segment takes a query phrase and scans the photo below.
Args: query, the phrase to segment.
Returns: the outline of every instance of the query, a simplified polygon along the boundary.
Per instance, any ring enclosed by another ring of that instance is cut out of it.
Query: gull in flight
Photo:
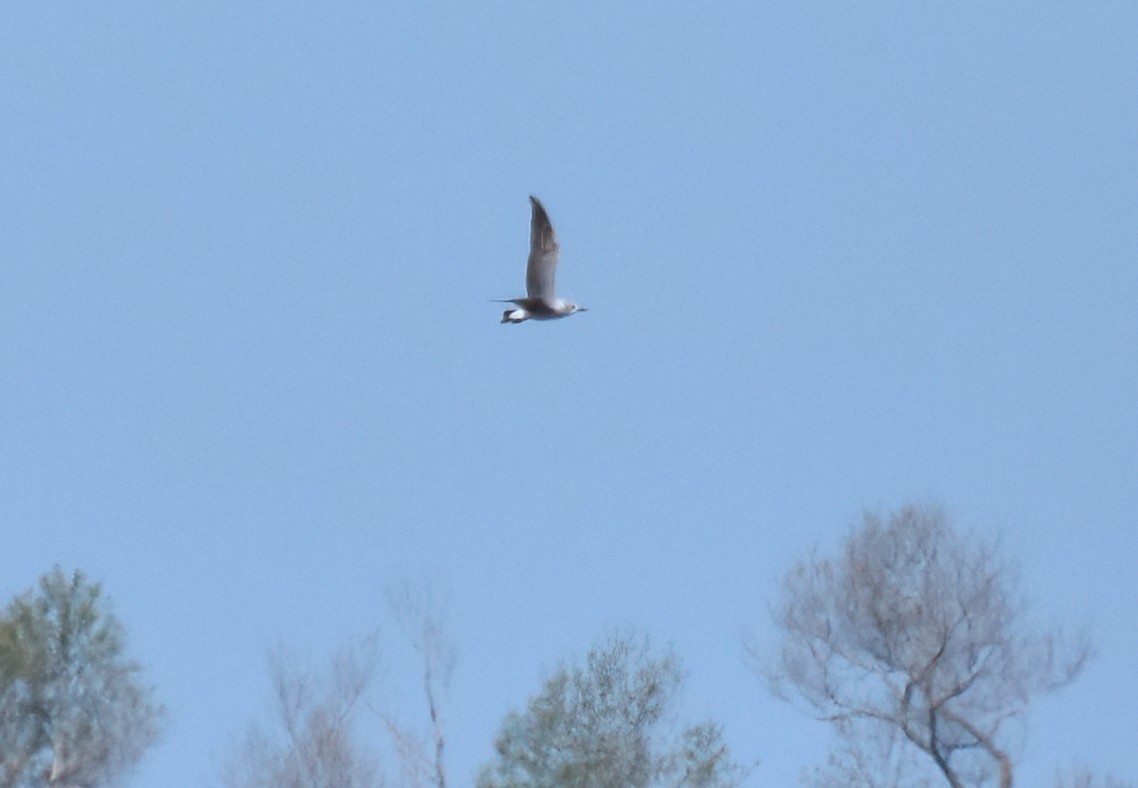
[[[530,247],[526,276],[527,298],[506,299],[502,302],[515,304],[515,308],[505,310],[501,323],[520,323],[529,319],[548,320],[566,317],[577,312],[586,311],[586,307],[555,297],[555,277],[559,254],[559,246],[554,229],[546,212],[539,200],[531,195],[532,209]]]

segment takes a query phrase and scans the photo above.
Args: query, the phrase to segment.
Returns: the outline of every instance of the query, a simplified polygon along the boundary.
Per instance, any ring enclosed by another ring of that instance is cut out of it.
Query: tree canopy
[[[1004,788],[1011,785],[1015,761],[1004,736],[1007,722],[1021,715],[1035,696],[1066,684],[1078,674],[1089,652],[1085,643],[1070,644],[1059,632],[1036,632],[1025,619],[1012,568],[1001,560],[995,546],[956,531],[939,510],[907,506],[883,520],[871,514],[848,536],[836,557],[813,556],[797,565],[786,577],[776,619],[785,637],[777,663],[770,673],[776,691],[787,696],[791,690],[844,736],[850,750],[832,763],[838,784],[888,785],[889,764],[910,759],[906,748],[912,748],[953,787],[988,784],[994,780]],[[868,749],[870,741],[878,745],[877,761]],[[905,779],[912,785],[913,771]]]
[[[709,722],[686,729],[678,741],[669,741],[661,730],[685,676],[677,657],[670,653],[654,656],[644,639],[615,636],[589,652],[584,666],[574,665],[560,669],[547,679],[540,693],[529,702],[525,712],[507,715],[496,741],[497,759],[484,769],[478,784],[482,788],[646,788],[650,786],[688,786],[705,788],[735,786],[744,772],[732,759],[717,725]]]
[[[100,786],[112,783],[133,766],[156,738],[162,711],[141,679],[140,666],[124,656],[124,630],[104,599],[99,584],[90,582],[78,571],[68,576],[58,567],[41,578],[37,588],[13,600],[0,617],[0,785],[27,788],[42,786]]]
[[[279,727],[278,734],[267,733],[258,725],[251,725],[240,747],[231,754],[223,779],[226,788],[381,788],[384,782],[377,760],[358,740],[355,715],[374,672],[376,654],[374,640],[370,638],[359,647],[340,650],[324,673],[297,669],[294,658],[280,648],[270,656],[269,669]]]

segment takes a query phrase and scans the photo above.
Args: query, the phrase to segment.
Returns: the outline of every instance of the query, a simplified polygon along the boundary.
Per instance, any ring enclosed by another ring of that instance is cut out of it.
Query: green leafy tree
[[[509,713],[496,740],[497,760],[484,768],[479,781],[480,788],[646,788],[653,786],[720,788],[737,785],[745,772],[731,757],[718,725],[709,722],[689,728],[676,740],[669,741],[661,730],[685,676],[675,655],[652,656],[646,640],[615,636],[589,652],[585,665],[565,667],[552,675],[524,713]]]
[[[161,713],[149,688],[141,683],[139,666],[124,656],[124,630],[103,599],[99,584],[91,583],[78,571],[68,577],[58,567],[41,578],[37,589],[12,600],[0,618],[0,786],[34,788],[41,786],[101,786],[111,784],[128,772],[156,739]]]
[[[1015,762],[1005,734],[1009,723],[1022,716],[1033,697],[1065,685],[1078,676],[1090,649],[1084,642],[1069,643],[1060,633],[1035,631],[1025,622],[1012,571],[993,546],[955,531],[938,510],[907,506],[884,521],[871,514],[849,535],[838,555],[802,561],[787,577],[776,619],[784,634],[780,657],[768,674],[777,693],[800,698],[823,719],[833,724],[845,745],[811,784],[873,786],[948,784],[954,788],[995,784],[1011,787]]]

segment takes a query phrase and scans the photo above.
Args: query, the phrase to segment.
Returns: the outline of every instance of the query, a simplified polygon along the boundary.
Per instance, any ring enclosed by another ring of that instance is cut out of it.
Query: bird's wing
[[[554,229],[544,208],[538,200],[531,195],[532,210],[531,227],[531,248],[528,260],[526,277],[527,295],[531,298],[537,298],[551,304],[555,301],[555,276],[559,255],[559,246]]]

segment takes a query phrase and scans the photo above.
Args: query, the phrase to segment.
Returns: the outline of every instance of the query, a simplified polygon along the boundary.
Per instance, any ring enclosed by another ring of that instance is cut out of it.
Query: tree
[[[399,724],[391,714],[384,714],[383,718],[399,758],[404,786],[430,785],[434,788],[446,788],[447,778],[444,756],[446,743],[442,710],[442,701],[449,688],[456,660],[456,650],[446,634],[441,611],[429,584],[416,588],[406,583],[388,590],[388,604],[398,623],[408,638],[422,665],[422,687],[430,728],[426,737],[418,734],[412,727]]]
[[[340,650],[325,673],[296,670],[295,659],[279,647],[270,658],[269,669],[280,731],[273,737],[254,724],[231,753],[223,769],[226,788],[367,788],[387,784],[378,756],[381,736],[361,743],[357,733],[357,713],[364,706],[386,730],[400,771],[399,785],[446,788],[444,720],[441,706],[455,665],[455,651],[444,630],[442,616],[429,586],[414,588],[406,583],[388,593],[388,603],[400,627],[404,630],[422,665],[421,681],[430,726],[424,735],[419,726],[400,724],[388,710],[368,703],[365,695],[375,671],[378,653],[378,636],[368,637],[360,647]]]
[[[589,652],[585,667],[572,666],[558,670],[546,681],[541,693],[530,701],[525,713],[509,713],[496,740],[497,760],[483,769],[478,785],[482,788],[643,788],[650,786],[687,786],[705,788],[736,785],[744,772],[731,758],[717,725],[708,722],[687,729],[678,742],[669,742],[659,731],[684,677],[678,659],[673,655],[651,656],[645,639],[615,636]]]
[[[1111,775],[1106,775],[1099,779],[1088,769],[1084,767],[1070,771],[1069,775],[1061,775],[1056,776],[1055,788],[1133,788],[1132,784],[1121,780]]]
[[[939,510],[907,506],[884,521],[870,514],[847,538],[839,555],[800,562],[786,578],[776,620],[784,635],[780,657],[768,674],[775,692],[786,697],[791,688],[844,738],[847,748],[830,761],[828,783],[866,786],[895,784],[886,775],[902,772],[904,785],[920,784],[918,772],[938,774],[953,788],[997,782],[1003,788],[1012,785],[1014,763],[1005,735],[1008,721],[1022,716],[1033,697],[1064,685],[1076,678],[1090,651],[1085,643],[1070,644],[1059,632],[1033,632],[1025,622],[1013,572],[991,544],[956,533]]]
[[[39,579],[38,588],[12,600],[0,618],[0,786],[34,788],[41,786],[102,786],[116,781],[133,767],[156,738],[162,710],[152,699],[152,691],[140,683],[140,667],[124,657],[124,631],[102,596],[100,584],[89,583],[78,570],[69,577],[57,567]]]
[[[374,672],[375,660],[375,639],[368,639],[361,647],[341,650],[323,676],[293,668],[294,660],[280,648],[270,656],[269,669],[281,736],[270,736],[255,725],[251,726],[242,745],[231,757],[224,778],[226,788],[379,788],[383,782],[377,763],[358,743],[355,732],[354,714]]]

